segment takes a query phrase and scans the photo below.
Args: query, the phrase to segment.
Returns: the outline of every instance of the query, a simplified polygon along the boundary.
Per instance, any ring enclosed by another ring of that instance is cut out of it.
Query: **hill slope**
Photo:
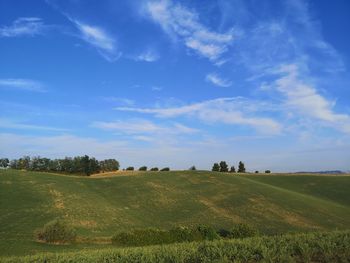
[[[202,223],[229,228],[233,223],[244,222],[257,226],[262,232],[269,233],[294,231],[344,229],[350,226],[350,177],[346,176],[280,175],[249,175],[241,176],[208,172],[156,172],[136,173],[130,176],[98,177],[92,178],[20,171],[2,170],[0,174],[0,252],[4,255],[33,253],[37,251],[71,249],[83,248],[89,245],[79,245],[60,247],[33,242],[33,231],[56,217],[64,218],[77,228],[79,235],[83,236],[98,237],[109,236],[118,231],[138,227],[155,227],[166,228],[176,225],[188,225]]]

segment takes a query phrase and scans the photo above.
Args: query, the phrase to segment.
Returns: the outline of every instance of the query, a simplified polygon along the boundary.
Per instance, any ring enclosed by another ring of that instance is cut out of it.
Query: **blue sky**
[[[124,166],[169,166],[174,169],[186,169],[192,165],[209,170],[213,163],[224,159],[231,165],[236,165],[242,159],[249,170],[297,171],[304,170],[350,169],[350,92],[349,88],[350,36],[347,31],[350,26],[350,1],[288,0],[277,1],[237,0],[190,1],[160,0],[119,1],[45,0],[28,1],[11,0],[0,0],[0,152],[0,156],[17,158],[23,155],[57,157],[87,154],[100,158],[116,158]]]

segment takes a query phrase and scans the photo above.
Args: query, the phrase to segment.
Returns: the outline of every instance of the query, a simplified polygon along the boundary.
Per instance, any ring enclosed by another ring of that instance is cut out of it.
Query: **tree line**
[[[214,163],[212,169],[212,171],[219,172],[227,172],[236,173],[236,169],[235,166],[231,166],[229,170],[229,168],[228,164],[224,161],[219,162],[221,163]],[[241,161],[239,161],[238,168],[237,172],[240,173],[245,173],[246,171],[245,164]]]
[[[9,167],[13,169],[23,169],[32,171],[55,172],[78,174],[82,174],[88,176],[94,173],[113,171],[118,170],[120,165],[118,161],[114,159],[107,159],[99,161],[93,157],[89,157],[88,155],[83,155],[85,156],[67,157],[60,159],[52,159],[40,157],[39,156],[35,157],[24,156],[24,157],[18,159],[14,159],[10,161],[8,158],[4,158],[0,159],[0,167],[6,168]]]

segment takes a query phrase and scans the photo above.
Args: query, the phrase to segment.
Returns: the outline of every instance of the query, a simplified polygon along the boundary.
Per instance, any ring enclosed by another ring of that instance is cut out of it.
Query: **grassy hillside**
[[[345,229],[350,226],[350,177],[303,175],[249,175],[241,176],[208,172],[156,172],[134,173],[129,176],[95,177],[91,178],[9,170],[0,170],[0,254],[5,255],[34,253],[40,251],[74,250],[89,247],[109,246],[104,244],[78,244],[67,246],[48,245],[34,242],[33,231],[54,218],[64,218],[77,229],[80,236],[99,238],[109,236],[121,230],[125,230],[135,227],[153,227],[168,228],[174,225],[191,225],[201,223],[228,228],[234,223],[245,222],[255,226],[265,233],[287,232],[295,231]]]

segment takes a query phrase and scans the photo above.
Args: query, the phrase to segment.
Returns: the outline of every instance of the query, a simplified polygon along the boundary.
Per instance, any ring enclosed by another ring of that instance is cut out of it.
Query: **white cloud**
[[[120,107],[115,108],[116,110],[152,114],[158,117],[164,118],[168,118],[182,116],[194,117],[204,122],[213,123],[222,123],[232,125],[243,125],[252,127],[265,134],[279,134],[283,127],[277,122],[271,118],[258,116],[257,111],[262,110],[264,105],[258,106],[256,102],[245,100],[241,98],[217,98],[219,99],[209,100],[203,102],[170,108],[142,108]]]
[[[37,81],[28,79],[0,79],[0,87],[11,89],[24,90],[24,91],[41,92],[46,92],[46,91],[43,84]]]
[[[115,61],[122,55],[117,49],[116,40],[102,28],[97,26],[87,24],[72,18],[68,17],[69,20],[75,24],[80,33],[79,37],[97,49],[102,56],[107,60],[111,62]]]
[[[198,132],[198,130],[193,128],[188,127],[178,123],[173,123],[170,125],[159,125],[147,120],[139,119],[132,120],[122,121],[121,120],[110,122],[96,122],[92,123],[91,127],[99,128],[105,130],[116,131],[127,134],[169,134],[190,134]]]
[[[350,116],[346,114],[342,114],[336,113],[333,109],[335,105],[335,102],[328,99],[321,95],[313,85],[307,83],[307,81],[303,79],[300,67],[296,64],[288,64],[280,67],[275,73],[282,75],[274,82],[273,87],[285,96],[285,105],[287,106],[287,110],[292,109],[302,116],[309,117],[322,121],[327,124],[339,129],[350,134]]]
[[[135,104],[135,101],[131,99],[126,98],[116,97],[110,96],[112,97],[102,97],[103,100],[111,102],[116,102],[116,103],[128,106],[131,106]]]
[[[6,26],[0,27],[0,37],[10,37],[29,36],[33,36],[38,35],[43,33],[44,31],[48,26],[44,25],[44,24],[41,18],[33,17],[22,17],[17,19],[16,19],[11,26]]]
[[[159,55],[153,51],[147,50],[149,51],[146,51],[142,53],[135,57],[136,62],[137,61],[154,62],[158,60],[159,59]]]
[[[0,117],[0,127],[3,128],[9,129],[24,130],[34,130],[53,131],[67,131],[67,129],[59,128],[54,127],[37,125],[22,123],[17,122],[7,119],[1,119]]]
[[[174,38],[180,38],[186,46],[196,52],[200,55],[207,58],[212,61],[218,60],[228,49],[233,40],[233,32],[221,33],[214,32],[200,23],[198,14],[177,3],[174,3],[170,0],[161,0],[159,1],[149,1],[146,6],[146,11],[154,21],[160,25],[164,31]]]
[[[215,85],[217,86],[224,87],[230,87],[232,84],[232,82],[226,79],[223,79],[219,77],[216,73],[211,73],[206,76],[206,81],[210,82]]]
[[[152,88],[152,91],[161,91],[164,89],[162,87],[156,86],[152,86],[151,90]]]

